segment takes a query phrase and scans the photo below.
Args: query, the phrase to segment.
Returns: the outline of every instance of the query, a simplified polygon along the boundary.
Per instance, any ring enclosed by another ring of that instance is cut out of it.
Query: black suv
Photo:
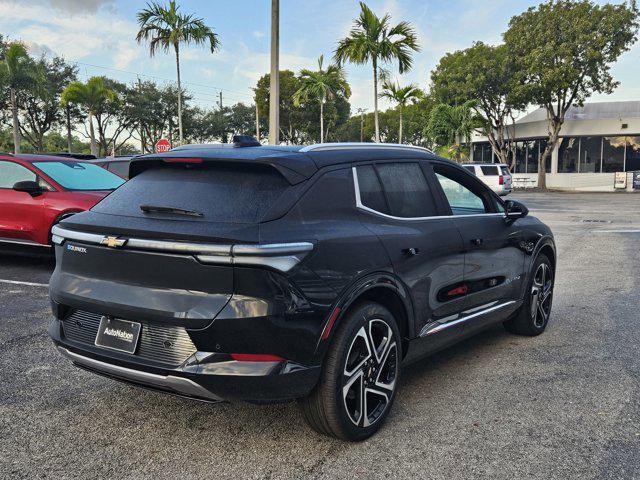
[[[235,399],[258,403],[298,399],[305,418],[318,432],[349,440],[361,440],[375,433],[389,412],[396,393],[401,366],[501,322],[512,332],[534,336],[545,330],[550,314],[556,257],[552,233],[519,202],[502,200],[467,170],[424,149],[398,145],[370,144],[323,144],[304,147],[262,146],[240,141],[230,146],[185,148],[133,159],[128,181],[90,210],[63,220],[54,230],[57,262],[49,287],[54,317],[49,332],[59,351],[77,366],[111,378],[170,393],[208,401]]]

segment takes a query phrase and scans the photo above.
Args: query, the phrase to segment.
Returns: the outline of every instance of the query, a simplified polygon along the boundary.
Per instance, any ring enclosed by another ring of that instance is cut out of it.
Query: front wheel
[[[320,381],[311,394],[299,402],[304,416],[310,426],[320,433],[349,441],[359,441],[368,438],[379,429],[390,410],[394,400],[399,377],[401,353],[400,336],[396,320],[390,312],[381,305],[373,302],[365,302],[354,307],[343,320],[327,354]]]
[[[528,283],[528,291],[524,302],[517,313],[511,318],[504,323],[506,330],[512,333],[531,336],[539,335],[545,330],[549,320],[553,298],[554,274],[552,264],[546,255],[540,254],[535,261],[532,270],[532,275]]]

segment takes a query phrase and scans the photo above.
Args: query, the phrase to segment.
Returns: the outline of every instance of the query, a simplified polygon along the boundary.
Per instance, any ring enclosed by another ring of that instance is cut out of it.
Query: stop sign
[[[157,153],[161,153],[169,151],[171,148],[171,146],[170,142],[166,139],[162,138],[157,141],[155,145],[155,149]]]

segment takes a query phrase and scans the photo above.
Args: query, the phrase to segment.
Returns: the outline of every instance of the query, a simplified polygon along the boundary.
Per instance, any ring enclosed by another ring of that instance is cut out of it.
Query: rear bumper
[[[134,356],[128,359],[125,354],[115,356],[110,352],[94,346],[82,345],[65,339],[61,333],[60,321],[54,319],[50,324],[49,333],[59,352],[77,366],[98,374],[139,386],[194,399],[215,402],[226,400],[238,400],[253,403],[269,403],[285,401],[306,396],[313,388],[317,382],[320,374],[320,366],[307,367],[288,361],[264,362],[221,360],[220,354],[197,351],[178,367],[169,369],[137,362]]]

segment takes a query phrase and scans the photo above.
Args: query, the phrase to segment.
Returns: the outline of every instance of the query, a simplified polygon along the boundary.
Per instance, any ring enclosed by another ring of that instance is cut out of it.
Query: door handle
[[[410,247],[412,248],[406,248],[402,250],[402,252],[404,255],[411,256],[415,256],[419,254],[420,252],[418,248]]]
[[[481,238],[473,238],[475,239],[471,239],[471,244],[475,246],[482,246],[483,244],[483,239]]]

